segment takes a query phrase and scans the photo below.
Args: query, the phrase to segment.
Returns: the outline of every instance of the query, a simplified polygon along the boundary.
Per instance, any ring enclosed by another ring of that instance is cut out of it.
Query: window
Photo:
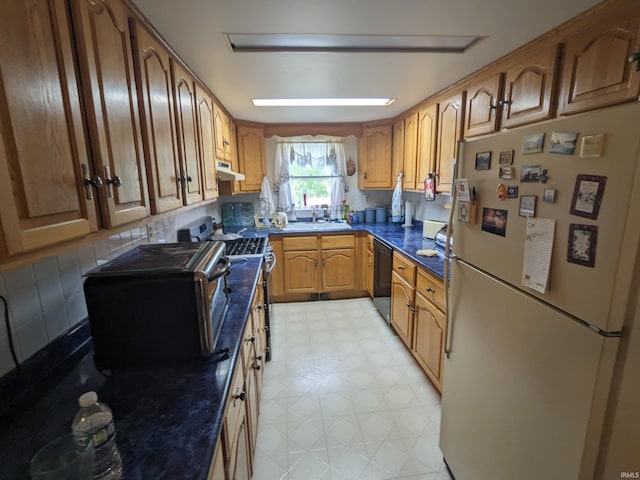
[[[297,208],[314,207],[324,205],[331,205],[333,180],[340,178],[337,167],[335,149],[329,150],[326,143],[305,143],[303,144],[292,144],[290,154],[290,176],[292,184],[294,199]]]
[[[325,206],[329,207],[333,211],[338,211],[342,206],[348,186],[346,182],[346,164],[343,144],[339,140],[314,137],[306,137],[304,139],[298,138],[279,139],[276,155],[276,183],[274,192],[278,195],[278,209],[287,212],[291,212]]]

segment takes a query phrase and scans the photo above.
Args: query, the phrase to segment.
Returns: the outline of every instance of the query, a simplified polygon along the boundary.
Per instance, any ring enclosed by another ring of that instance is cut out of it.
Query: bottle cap
[[[78,400],[80,406],[84,408],[96,403],[98,399],[98,397],[95,391],[89,391],[80,396]]]

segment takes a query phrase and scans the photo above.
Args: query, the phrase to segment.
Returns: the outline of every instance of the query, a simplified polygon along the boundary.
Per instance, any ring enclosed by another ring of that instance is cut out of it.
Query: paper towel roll
[[[407,227],[411,227],[412,225],[412,214],[413,216],[412,204],[410,201],[406,201],[405,204],[404,215],[405,221],[403,225],[403,226]]]

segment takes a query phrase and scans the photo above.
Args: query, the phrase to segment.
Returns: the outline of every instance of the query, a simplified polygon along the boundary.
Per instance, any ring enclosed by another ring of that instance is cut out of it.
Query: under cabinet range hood
[[[225,180],[225,181],[229,180],[233,181],[240,180],[245,180],[245,176],[243,174],[233,171],[230,164],[226,162],[220,161],[216,161],[216,169],[217,175],[220,180]]]

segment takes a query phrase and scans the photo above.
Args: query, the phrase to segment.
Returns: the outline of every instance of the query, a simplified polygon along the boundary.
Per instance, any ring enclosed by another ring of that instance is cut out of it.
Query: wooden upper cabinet
[[[560,45],[540,49],[526,55],[523,60],[511,66],[506,70],[504,95],[502,103],[502,127],[508,128],[548,119],[554,116],[556,103],[555,98],[558,66],[560,50]]]
[[[359,173],[359,188],[380,189],[390,189],[393,185],[391,164],[392,152],[392,124],[366,127],[363,129],[362,154],[358,167]]]
[[[239,172],[245,175],[245,180],[239,182],[240,190],[242,193],[251,192],[259,192],[261,189],[263,178],[266,174],[265,154],[264,145],[264,133],[263,128],[243,125],[237,125],[237,132],[238,158]]]
[[[404,154],[403,171],[404,175],[403,180],[403,190],[414,190],[416,187],[416,177],[418,146],[418,113],[415,113],[405,118],[404,133]]]
[[[95,204],[86,198],[95,194],[90,185],[85,191],[83,168],[87,170],[87,178],[93,176],[86,144],[72,42],[72,33],[64,2],[24,1],[10,1],[0,3],[0,112],[0,237],[0,257],[32,250],[89,234],[98,228]]]
[[[437,138],[438,106],[436,103],[421,109],[418,114],[419,115],[418,154],[416,185],[416,190],[423,190],[425,181],[429,175],[434,173],[436,169],[436,152]]]
[[[138,103],[135,83],[130,34],[128,22],[128,12],[120,0],[73,0],[71,4],[83,81],[83,90],[91,141],[91,148],[95,170],[106,184],[99,191],[103,225],[108,228],[143,218],[149,214],[149,206],[145,168],[139,123]]]
[[[160,41],[141,24],[131,19],[135,57],[135,62],[143,137],[143,143],[147,172],[151,211],[155,214],[179,208],[183,204],[181,187],[178,180],[180,176],[180,163],[177,146],[171,73],[170,66],[170,54]]]
[[[394,187],[399,174],[403,172],[404,164],[404,119],[403,119],[396,120],[393,125],[393,134],[392,157],[392,174],[391,181]]]
[[[616,12],[608,18],[598,18],[597,22],[590,23],[569,36],[567,41],[564,61],[563,78],[560,97],[559,114],[565,115],[630,101],[636,101],[640,93],[640,57],[636,57],[635,63],[629,59],[640,52],[640,11],[636,3],[630,12]]]
[[[196,104],[197,122],[198,144],[202,170],[202,184],[204,199],[216,199],[219,195],[215,164],[215,139],[214,116],[214,104],[212,99],[205,89],[196,83]]]
[[[183,197],[185,205],[196,203],[203,200],[200,161],[198,147],[196,113],[196,106],[195,83],[193,78],[181,64],[171,59],[177,134],[180,163],[180,175],[179,179],[182,186]]]
[[[231,124],[230,120],[223,110],[216,105],[214,109],[214,116],[216,157],[220,160],[224,160],[228,161],[231,160]]]
[[[501,109],[501,100],[503,96],[504,78],[504,73],[496,73],[486,78],[480,80],[467,88],[464,131],[465,138],[496,132],[499,130],[499,126]]]
[[[453,163],[457,156],[458,141],[462,139],[462,133],[464,110],[464,92],[461,92],[439,102],[436,166],[436,183],[435,187],[436,191],[442,193],[451,192],[453,176]]]

